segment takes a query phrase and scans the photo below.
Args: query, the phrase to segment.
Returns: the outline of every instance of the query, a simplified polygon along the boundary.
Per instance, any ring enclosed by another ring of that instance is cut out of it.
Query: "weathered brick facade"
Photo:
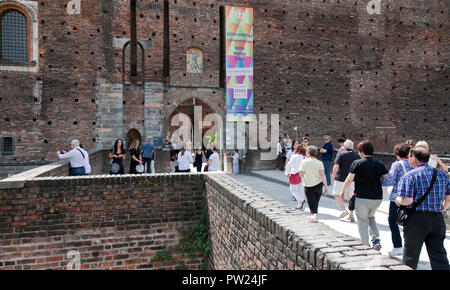
[[[225,115],[225,91],[220,86],[220,5],[250,6],[254,8],[255,25],[254,36],[255,113],[280,114],[280,133],[288,132],[295,137],[294,127],[299,126],[298,135],[309,135],[315,144],[320,144],[322,135],[343,136],[357,141],[368,138],[375,141],[377,152],[391,152],[394,144],[409,139],[426,139],[435,153],[449,153],[448,90],[449,29],[448,4],[445,0],[427,1],[368,1],[327,0],[227,1],[145,0],[137,1],[137,37],[141,44],[138,48],[138,86],[130,86],[128,77],[130,48],[122,49],[130,37],[129,1],[115,0],[80,1],[80,14],[74,13],[67,5],[78,1],[60,1],[39,0],[37,7],[39,60],[37,72],[0,71],[0,136],[13,136],[16,142],[15,155],[0,156],[1,162],[55,160],[57,150],[66,149],[71,139],[78,138],[89,149],[111,147],[111,139],[125,137],[129,129],[136,128],[142,135],[151,134],[165,137],[170,115],[177,105],[191,97],[200,99],[221,115]],[[186,50],[192,46],[203,50],[204,73],[200,74],[186,74]],[[123,77],[122,58],[125,50],[125,72]],[[161,88],[153,90],[147,88],[156,84]],[[367,6],[374,3],[376,9]],[[381,3],[379,14],[376,10]],[[142,69],[142,50],[144,65]]]

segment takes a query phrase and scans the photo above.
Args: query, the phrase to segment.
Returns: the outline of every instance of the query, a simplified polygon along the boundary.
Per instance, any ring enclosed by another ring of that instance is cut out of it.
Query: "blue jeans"
[[[396,222],[396,218],[398,207],[396,203],[392,201],[390,203],[388,221],[391,232],[392,240],[394,248],[400,248],[403,246],[400,232],[399,227]]]
[[[331,167],[332,161],[330,160],[325,160],[321,161],[323,162],[325,174],[327,182],[327,185],[330,186],[331,184]]]
[[[83,167],[79,167],[77,168],[70,168],[70,175],[73,176],[82,176],[86,175],[85,170],[85,168]]]
[[[154,160],[151,158],[143,158],[143,164],[146,168],[146,173],[155,173],[154,166]]]

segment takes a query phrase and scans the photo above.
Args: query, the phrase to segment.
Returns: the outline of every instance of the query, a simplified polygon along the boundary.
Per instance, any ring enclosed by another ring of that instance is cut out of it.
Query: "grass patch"
[[[174,261],[174,259],[172,255],[165,249],[156,252],[154,257],[153,260],[155,262],[173,261]]]
[[[207,265],[207,259],[211,250],[208,239],[208,230],[207,217],[206,213],[202,213],[200,220],[195,226],[189,229],[185,230],[177,229],[182,236],[178,250],[184,254],[190,256],[188,257],[192,259],[199,258],[204,258],[205,262],[202,269],[206,269]]]

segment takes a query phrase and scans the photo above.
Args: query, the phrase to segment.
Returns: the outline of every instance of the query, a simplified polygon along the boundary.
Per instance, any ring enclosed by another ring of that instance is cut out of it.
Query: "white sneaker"
[[[403,248],[401,247],[399,248],[393,248],[393,250],[388,252],[388,254],[391,258],[392,257],[398,256],[403,254]]]
[[[348,211],[342,211],[338,218],[338,219],[342,219],[343,218],[349,214]]]

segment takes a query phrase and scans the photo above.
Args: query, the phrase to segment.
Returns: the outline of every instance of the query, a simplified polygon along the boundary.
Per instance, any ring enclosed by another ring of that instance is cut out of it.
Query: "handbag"
[[[406,206],[401,206],[398,208],[396,218],[396,222],[398,225],[405,226],[409,217],[411,213],[415,211],[415,210],[423,201],[428,195],[430,193],[433,186],[435,182],[437,175],[437,169],[433,168],[433,174],[431,182],[425,194],[417,201],[414,204],[411,208],[407,208]]]
[[[144,169],[144,165],[137,165],[135,169],[136,169],[136,172],[140,174],[141,173],[143,173],[145,168]]]
[[[114,162],[112,162],[111,165],[111,173],[116,174],[120,171],[120,165],[118,163]]]
[[[296,185],[301,183],[301,178],[299,173],[295,173],[297,174],[291,174],[289,178],[289,184]]]

